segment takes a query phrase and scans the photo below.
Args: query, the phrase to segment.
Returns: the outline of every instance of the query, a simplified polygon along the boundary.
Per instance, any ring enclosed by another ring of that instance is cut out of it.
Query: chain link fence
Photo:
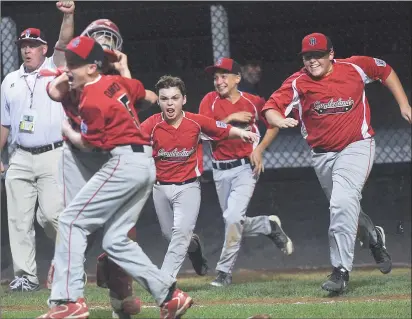
[[[75,34],[79,34],[91,21],[101,18],[111,19],[119,26],[124,40],[124,50],[127,55],[133,76],[142,80],[147,88],[152,88],[162,74],[172,74],[182,77],[187,84],[188,96],[187,111],[197,112],[199,103],[203,96],[213,89],[212,78],[207,76],[203,69],[222,56],[230,56],[243,65],[249,60],[260,60],[263,72],[260,82],[256,86],[259,95],[268,98],[273,91],[277,89],[286,78],[302,66],[298,54],[303,36],[311,32],[321,32],[329,35],[333,42],[337,59],[354,55],[367,55],[383,59],[396,70],[411,101],[411,12],[409,2],[361,2],[357,3],[319,2],[314,3],[272,2],[117,2],[114,7],[112,2],[77,2],[76,4],[75,23]],[[372,110],[372,124],[376,132],[376,163],[411,162],[411,127],[401,118],[397,104],[387,89],[378,83],[368,85],[367,94]],[[9,35],[15,36],[27,27],[37,27],[45,31],[49,42],[49,55],[58,36],[62,17],[53,4],[46,2],[2,2],[2,77],[19,66],[14,64],[10,70],[9,63],[17,50]],[[299,130],[283,130],[264,155],[266,168],[297,167],[311,166],[308,146],[301,136]],[[205,151],[205,169],[211,169],[210,153],[206,143]],[[140,115],[142,120],[160,110],[154,107]],[[11,30],[12,22],[16,26]]]
[[[18,68],[18,54],[16,45],[14,43],[17,33],[16,26],[14,22],[11,18],[7,17],[2,17],[0,25],[1,25],[1,75],[3,80],[4,76]],[[15,148],[8,143],[9,147],[4,149],[1,153],[1,159],[4,163],[8,163],[8,154],[12,153]],[[8,140],[11,140],[10,135]],[[1,114],[0,117],[1,120]]]

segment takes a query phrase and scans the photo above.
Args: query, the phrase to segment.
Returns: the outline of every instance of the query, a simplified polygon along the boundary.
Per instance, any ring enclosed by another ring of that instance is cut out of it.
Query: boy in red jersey
[[[150,135],[156,167],[156,180],[153,191],[153,198],[157,215],[164,235],[170,243],[161,269],[176,279],[187,252],[195,268],[199,268],[198,274],[205,274],[207,267],[205,259],[202,255],[201,244],[198,236],[193,234],[200,208],[201,194],[199,178],[203,172],[202,155],[199,142],[201,138],[212,140],[219,140],[231,138],[239,138],[248,143],[253,143],[259,141],[256,133],[246,131],[201,115],[183,111],[182,107],[186,102],[186,91],[184,82],[180,78],[169,76],[162,76],[156,85],[156,92],[159,97],[158,102],[162,112],[149,117],[142,125],[142,130]]]
[[[283,253],[290,255],[294,250],[292,242],[283,230],[278,215],[247,217],[246,212],[259,176],[264,169],[262,158],[263,151],[268,147],[278,134],[279,128],[268,127],[266,134],[258,146],[258,142],[252,144],[239,140],[224,140],[212,142],[213,174],[219,201],[222,210],[225,223],[225,240],[220,258],[216,268],[218,275],[211,285],[216,286],[226,286],[232,283],[232,271],[239,252],[242,237],[256,236],[262,234],[268,236]],[[199,113],[212,118],[252,132],[259,132],[256,123],[260,118],[260,111],[265,99],[238,90],[238,86],[241,79],[241,68],[234,60],[227,58],[221,58],[212,66],[206,68],[206,72],[213,74],[215,91],[208,93],[201,101]]]
[[[313,165],[321,185],[330,203],[330,223],[329,232],[330,254],[333,271],[330,277],[322,286],[324,290],[340,293],[346,289],[353,264],[355,241],[358,227],[370,229],[369,248],[382,273],[389,273],[391,269],[391,259],[385,248],[385,237],[382,227],[374,226],[368,216],[361,211],[360,203],[362,190],[372,168],[375,150],[374,132],[370,124],[370,108],[365,95],[365,84],[379,80],[389,88],[399,105],[402,116],[411,124],[411,107],[396,73],[385,61],[375,58],[357,55],[347,59],[335,59],[331,40],[322,33],[312,33],[303,38],[301,51],[304,67],[286,80],[278,90],[273,93],[263,108],[262,113],[270,124],[280,128],[294,127],[298,124],[298,120],[285,117],[294,109],[298,110],[302,134],[311,148]]]
[[[142,132],[133,103],[145,97],[146,92],[140,81],[119,76],[108,76],[100,75],[100,69],[103,65],[104,55],[102,47],[92,38],[81,36],[73,39],[66,48],[67,76],[72,78],[72,89],[81,91],[79,108],[81,120],[80,133],[73,130],[66,121],[63,126],[64,135],[79,149],[99,148],[111,154],[109,159],[81,190],[67,207],[59,220],[59,236],[56,242],[55,259],[55,271],[50,300],[54,305],[42,318],[66,318],[70,317],[87,318],[89,313],[84,297],[84,284],[82,277],[84,270],[83,259],[87,241],[86,237],[104,224],[104,232],[102,246],[107,255],[152,294],[161,309],[161,318],[173,318],[183,315],[193,302],[187,294],[176,288],[176,280],[156,267],[137,244],[127,237],[127,233],[137,221],[141,210],[152,190],[156,172],[148,135]]]
[[[109,159],[109,155],[95,148],[93,152],[78,149],[66,138],[59,167],[60,173],[60,181],[63,191],[64,206],[66,207],[87,182]],[[98,258],[96,270],[96,283],[99,287],[108,288],[111,304],[114,310],[112,318],[130,319],[130,315],[137,314],[140,310],[140,300],[133,296],[133,279],[103,253]],[[124,77],[131,78],[126,55],[122,51],[123,40],[118,27],[115,23],[107,19],[99,19],[92,22],[81,34],[93,38],[103,47],[105,54],[105,59],[102,70],[104,74],[119,74]],[[58,87],[67,87],[67,77],[64,75],[57,78],[49,84],[48,89],[49,96],[54,100],[61,101],[67,116],[73,129],[79,132],[81,120],[78,109],[80,92],[76,90],[71,90],[62,99],[58,97],[62,95]],[[157,97],[151,90],[147,90],[143,101],[147,101],[152,104],[156,102]],[[47,287],[51,289],[53,279],[54,265],[52,264],[48,274]],[[88,238],[88,245],[85,253],[87,257],[87,252],[93,244],[97,233],[93,233]],[[136,240],[136,229],[134,226],[128,233],[129,238]]]

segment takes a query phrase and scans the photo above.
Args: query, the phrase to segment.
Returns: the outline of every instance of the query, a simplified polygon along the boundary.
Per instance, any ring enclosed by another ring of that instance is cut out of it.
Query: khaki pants
[[[15,277],[25,275],[32,283],[38,283],[36,263],[34,219],[37,215],[37,221],[44,229],[46,234],[54,241],[56,237],[56,232],[58,228],[58,218],[63,209],[62,191],[58,182],[58,165],[62,152],[62,147],[53,150],[35,155],[20,149],[16,150],[10,159],[9,166],[6,177],[6,183],[8,218],[9,236]],[[38,198],[39,207],[35,213],[35,205]]]

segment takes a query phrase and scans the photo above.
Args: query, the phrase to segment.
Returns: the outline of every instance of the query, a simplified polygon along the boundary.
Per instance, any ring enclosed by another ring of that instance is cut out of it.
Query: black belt
[[[216,169],[225,170],[231,169],[245,164],[249,164],[250,162],[249,158],[241,158],[243,159],[238,159],[234,161],[230,162],[212,162],[212,167]]]
[[[165,182],[157,180],[156,183],[158,185],[183,185],[188,184],[194,182],[198,180],[198,177],[194,177],[196,178],[193,178],[186,180],[182,182]]]
[[[331,152],[339,152],[342,150],[327,150],[322,148],[316,147],[311,149],[313,150],[312,151],[317,154],[319,154]]]
[[[52,144],[45,145],[37,147],[25,147],[18,144],[17,143],[17,148],[21,149],[35,155],[50,151],[56,148],[64,146],[63,145],[63,141],[59,141]]]
[[[87,151],[94,153],[106,153],[106,151],[102,149],[95,147],[91,149],[85,150],[84,151],[80,149],[72,143],[69,140],[68,143],[69,144],[71,149],[74,150],[81,152],[89,152]]]
[[[131,147],[133,152],[145,153],[144,152],[144,147],[143,145],[133,144],[132,145],[128,144],[124,144],[122,145],[117,145],[120,146],[129,146]],[[103,149],[98,148],[95,148],[91,149],[92,152],[101,153],[106,153],[107,151]],[[76,150],[81,151],[81,150],[74,145],[75,144],[70,143],[71,147],[72,148]],[[90,149],[88,150],[90,151]]]
[[[136,144],[132,144],[130,145],[133,151],[133,152],[144,153],[144,147],[145,146]]]

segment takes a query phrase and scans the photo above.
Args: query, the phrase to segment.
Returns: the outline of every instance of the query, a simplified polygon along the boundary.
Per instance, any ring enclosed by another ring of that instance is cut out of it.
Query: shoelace
[[[28,279],[24,277],[15,277],[15,278],[10,284],[10,288],[12,289],[16,289],[20,287],[21,285],[21,290],[24,291],[30,290],[32,288]]]
[[[222,282],[226,280],[228,275],[223,272],[219,272],[217,277],[216,280],[218,281],[222,281]]]
[[[339,270],[338,269],[334,269],[332,273],[326,277],[329,278],[331,280],[338,280],[342,278],[343,277],[343,273]]]

